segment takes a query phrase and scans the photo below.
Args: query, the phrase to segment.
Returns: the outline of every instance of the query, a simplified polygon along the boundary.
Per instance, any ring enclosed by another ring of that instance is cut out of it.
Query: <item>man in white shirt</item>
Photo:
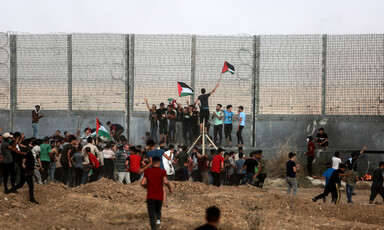
[[[340,165],[342,161],[340,157],[339,156],[339,152],[335,152],[335,154],[332,158],[332,168],[337,170],[339,169],[339,165]]]
[[[174,152],[174,147],[173,145],[169,145],[169,150],[165,152],[164,153],[162,159],[164,167],[167,173],[167,179],[171,181],[173,181],[175,176],[175,172],[172,162],[173,164]]]

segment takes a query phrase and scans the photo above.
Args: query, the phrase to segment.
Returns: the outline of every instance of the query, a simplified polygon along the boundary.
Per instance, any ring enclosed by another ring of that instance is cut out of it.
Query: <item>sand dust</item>
[[[197,183],[187,182],[174,182],[174,194],[168,195],[168,208],[163,208],[162,229],[192,229],[204,223],[205,209],[212,205],[218,206],[222,211],[222,217],[219,228],[224,229],[384,229],[384,206],[380,197],[375,198],[382,204],[367,206],[370,190],[356,190],[357,196],[353,197],[355,205],[346,204],[345,190],[342,194],[341,204],[337,206],[330,204],[330,197],[325,205],[321,202],[313,203],[310,198],[322,192],[323,188],[299,188],[298,197],[285,196],[285,187],[277,187],[271,184],[262,190],[250,186],[232,187],[222,187],[218,188]],[[56,184],[42,185],[36,185],[36,198],[41,204],[37,206],[28,202],[28,190],[26,185],[19,190],[19,194],[0,195],[0,229],[7,229],[116,229],[149,229],[149,222],[145,203],[146,191],[137,183],[129,185],[122,185],[103,179],[97,182],[75,189]]]

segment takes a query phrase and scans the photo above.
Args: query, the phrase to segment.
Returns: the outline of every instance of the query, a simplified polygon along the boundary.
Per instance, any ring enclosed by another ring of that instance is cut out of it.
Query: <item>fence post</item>
[[[128,61],[128,87],[128,95],[127,93],[128,99],[127,120],[128,120],[127,125],[127,138],[130,142],[130,119],[131,119],[134,108],[134,72],[135,74],[134,67],[134,56],[135,36],[136,35],[132,34],[128,36],[128,46],[129,44],[127,51],[129,55],[127,58],[128,58],[127,63]]]
[[[129,34],[126,34],[125,37],[125,56],[126,60],[125,67],[125,82],[126,82],[125,86],[126,96],[126,134],[127,140],[129,140],[130,134],[130,104],[129,100],[130,98],[129,91],[130,93],[129,86],[130,86],[129,82],[129,78],[130,74],[129,75],[130,57],[130,50],[129,52],[130,45],[129,38]]]
[[[323,35],[322,36],[322,92],[321,115],[324,116],[326,115],[326,73],[327,55],[327,35],[325,34]]]
[[[10,35],[10,126],[9,128],[13,133],[14,129],[15,111],[17,110],[17,35]]]
[[[191,53],[191,87],[195,92],[196,94],[195,85],[195,79],[196,61],[196,35],[192,35]],[[194,93],[191,97],[191,103],[192,105],[195,100],[195,96]]]
[[[70,34],[71,35],[67,35],[67,59],[68,65],[67,63],[68,79],[68,108],[71,113],[72,109],[72,35]]]
[[[259,113],[259,80],[260,50],[260,36],[253,36],[253,46],[254,50],[253,59],[253,69],[252,73],[253,77],[253,99],[252,104],[253,102],[253,110],[254,112],[252,117],[253,121],[252,134],[252,147],[256,147],[257,142],[255,141],[257,140],[256,135],[256,126],[257,116]]]

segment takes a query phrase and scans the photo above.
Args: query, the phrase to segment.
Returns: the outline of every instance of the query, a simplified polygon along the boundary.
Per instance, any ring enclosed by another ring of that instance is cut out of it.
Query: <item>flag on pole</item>
[[[178,86],[178,91],[179,97],[182,97],[190,95],[194,95],[194,91],[186,84],[182,82],[177,82]]]
[[[106,137],[110,139],[112,139],[108,132],[100,122],[97,117],[96,120],[96,133],[97,135],[102,137]]]
[[[228,72],[228,70],[231,74],[235,74],[235,70],[234,66],[229,63],[226,61],[225,60],[224,65],[222,71],[222,73]]]

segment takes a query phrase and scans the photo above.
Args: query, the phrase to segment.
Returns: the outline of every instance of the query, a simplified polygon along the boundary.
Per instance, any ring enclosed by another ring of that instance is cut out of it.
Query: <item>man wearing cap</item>
[[[296,154],[292,152],[291,152],[288,154],[289,160],[286,164],[287,175],[286,179],[288,186],[287,191],[287,195],[290,195],[292,188],[293,190],[292,196],[296,196],[297,192],[297,184],[296,175],[297,171],[299,168],[299,164],[297,164],[294,162]]]
[[[48,172],[51,160],[52,158],[53,160],[52,149],[49,143],[50,139],[50,138],[46,136],[43,140],[45,142],[40,145],[41,152],[40,150],[40,160],[42,164],[42,171],[41,175],[43,183],[46,183],[46,181],[48,177]]]
[[[43,115],[44,114],[40,115],[39,116],[40,107],[39,105],[36,105],[34,110],[32,112],[32,121],[33,133],[33,137],[37,139],[38,129],[37,125],[39,120],[40,119],[45,116]]]

